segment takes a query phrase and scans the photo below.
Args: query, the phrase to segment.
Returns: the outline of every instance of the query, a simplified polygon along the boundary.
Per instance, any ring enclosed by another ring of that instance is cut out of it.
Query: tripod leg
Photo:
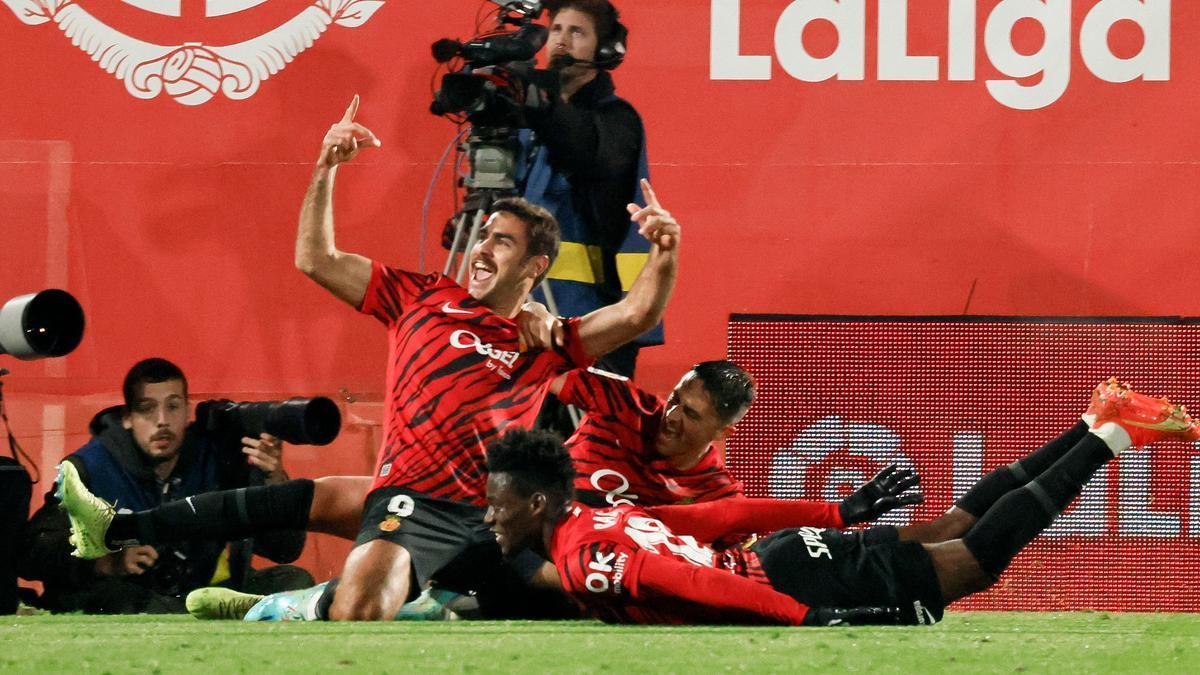
[[[443,276],[449,276],[453,266],[456,256],[462,252],[461,247],[466,231],[466,224],[470,212],[464,211],[459,214],[456,226],[452,245],[451,245],[443,272]]]
[[[474,211],[473,223],[463,251],[460,267],[457,275],[455,281],[461,284],[466,277],[470,260],[470,253],[477,241],[486,211],[482,209]]]

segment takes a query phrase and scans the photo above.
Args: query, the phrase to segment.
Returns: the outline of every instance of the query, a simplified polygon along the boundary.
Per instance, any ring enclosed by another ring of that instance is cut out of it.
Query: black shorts
[[[889,606],[912,607],[918,616],[940,621],[944,613],[945,606],[931,558],[919,542],[899,541],[894,527],[878,527],[863,531],[846,532],[833,529],[807,527],[781,530],[755,543],[752,549],[759,557],[765,573],[774,588],[809,606],[838,607]]]
[[[485,509],[473,505],[436,498],[401,487],[383,487],[369,493],[364,504],[362,524],[354,545],[358,546],[380,538],[402,546],[410,554],[417,592],[431,579],[438,578],[445,569],[449,585],[467,592],[473,578],[487,578],[501,562],[501,554],[493,534],[483,521]]]

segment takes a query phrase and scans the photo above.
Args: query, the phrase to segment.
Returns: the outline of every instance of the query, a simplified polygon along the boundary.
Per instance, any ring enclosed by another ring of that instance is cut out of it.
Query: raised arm
[[[331,127],[324,138],[311,183],[305,196],[300,213],[295,255],[295,264],[298,269],[340,299],[357,308],[361,304],[371,276],[371,260],[360,255],[338,251],[334,239],[333,186],[338,165],[354,158],[364,147],[380,147],[380,141],[370,130],[354,121],[359,105],[359,97],[355,95],[343,118]]]
[[[639,233],[652,243],[648,260],[624,299],[618,302],[598,309],[581,318],[579,332],[583,347],[590,356],[601,356],[629,342],[658,323],[662,318],[675,283],[680,235],[680,226],[661,205],[648,181],[642,179],[642,187],[648,203],[644,208],[633,204],[627,205],[633,221],[639,223]]]

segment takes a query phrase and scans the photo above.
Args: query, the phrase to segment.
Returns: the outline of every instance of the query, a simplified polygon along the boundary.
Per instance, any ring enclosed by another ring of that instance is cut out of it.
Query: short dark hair
[[[722,426],[727,425],[737,421],[747,410],[755,398],[755,382],[750,374],[730,360],[715,360],[697,363],[692,369],[710,397]]]
[[[506,473],[511,477],[514,487],[526,498],[539,491],[558,500],[563,506],[573,500],[573,487],[575,472],[572,460],[558,435],[548,431],[511,428],[487,447],[487,465],[489,473]]]
[[[156,357],[142,360],[135,364],[126,375],[123,385],[123,392],[125,411],[130,412],[136,404],[144,385],[150,383],[159,383],[171,380],[182,380],[185,399],[187,395],[187,380],[182,371],[177,365],[165,359]]]
[[[541,255],[547,256],[549,261],[546,271],[535,280],[535,285],[540,284],[554,263],[558,255],[561,237],[559,225],[553,214],[548,210],[523,198],[516,197],[499,200],[492,205],[491,213],[509,213],[526,223],[528,230],[528,242],[526,258]]]
[[[573,9],[590,16],[595,24],[598,42],[602,44],[611,39],[616,30],[616,26],[619,20],[619,13],[615,6],[607,0],[548,0],[543,3],[552,20],[561,11],[565,9]]]

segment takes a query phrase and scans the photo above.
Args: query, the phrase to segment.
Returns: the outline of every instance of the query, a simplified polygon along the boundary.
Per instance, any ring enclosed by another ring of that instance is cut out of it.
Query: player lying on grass
[[[687,372],[665,400],[633,386],[627,379],[584,370],[572,371],[556,379],[551,388],[565,401],[588,411],[577,433],[567,442],[576,467],[576,496],[586,503],[600,506],[618,503],[666,504],[717,499],[741,494],[741,486],[725,469],[723,458],[713,443],[730,435],[754,398],[754,384],[748,373],[729,361],[707,361]],[[362,497],[370,486],[371,477],[333,477],[314,480],[311,504],[301,502],[298,491],[255,486],[239,496],[236,492],[201,494],[190,503],[167,504],[147,512],[111,515],[111,509],[81,493],[68,476],[64,486],[74,521],[81,530],[80,541],[96,543],[78,553],[85,556],[132,538],[160,542],[183,536],[230,534],[238,536],[279,527],[302,527],[352,538],[362,520]],[[843,501],[837,508],[845,524],[866,522],[891,509],[920,502],[920,493],[904,494],[919,481],[911,471],[889,467]],[[199,594],[188,601],[204,617],[238,618],[259,599],[256,595],[236,598]],[[552,565],[537,575],[542,585],[558,585]],[[529,334],[529,342],[545,342],[548,338]],[[245,512],[237,507],[238,501],[248,504]],[[261,504],[273,505],[273,509],[254,508]]]
[[[1200,428],[1179,406],[1141,395],[1112,380],[1097,386],[1084,417],[1088,427],[1068,449],[1054,443],[986,477],[974,488],[969,508],[987,507],[960,536],[938,543],[922,543],[908,537],[931,529],[881,527],[857,533],[821,528],[835,524],[812,512],[809,527],[779,530],[745,550],[714,551],[703,544],[734,534],[775,530],[790,523],[774,511],[755,508],[754,500],[725,500],[701,504],[647,507],[630,504],[597,510],[575,502],[571,497],[574,472],[569,454],[553,439],[537,432],[511,431],[488,449],[488,508],[486,519],[506,555],[528,547],[555,564],[567,592],[591,614],[606,621],[638,623],[766,623],[802,625],[849,623],[919,624],[939,621],[947,604],[993,585],[1015,556],[1064,510],[1098,469],[1123,450],[1165,439],[1198,440]]]

